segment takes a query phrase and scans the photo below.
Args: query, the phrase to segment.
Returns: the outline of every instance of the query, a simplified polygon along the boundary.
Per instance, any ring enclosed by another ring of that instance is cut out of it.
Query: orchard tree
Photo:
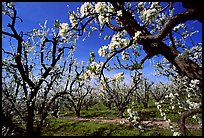
[[[2,71],[3,93],[7,102],[9,102],[13,110],[10,112],[16,112],[14,118],[10,118],[14,124],[16,118],[21,118],[16,121],[21,121],[21,125],[26,129],[26,135],[32,136],[36,134],[34,131],[34,126],[37,125],[38,129],[37,135],[39,135],[44,123],[49,107],[56,98],[57,96],[52,97],[54,88],[52,86],[57,84],[60,80],[60,76],[64,70],[65,64],[69,62],[69,54],[74,52],[73,46],[75,41],[75,35],[71,32],[68,23],[60,23],[56,20],[55,23],[54,28],[46,28],[47,21],[42,25],[41,23],[39,29],[34,29],[29,32],[17,31],[16,27],[19,21],[24,22],[21,18],[17,16],[17,11],[15,7],[14,3],[4,2],[6,3],[2,3],[2,13],[10,18],[11,22],[7,24],[8,28],[4,28],[2,31],[3,38],[8,40],[8,45],[2,45],[2,54],[4,55],[2,61]],[[41,101],[41,108],[37,112],[36,103]],[[40,113],[40,120],[36,121],[36,112]]]
[[[21,124],[25,119],[23,115],[25,112],[25,106],[23,106],[22,102],[24,102],[24,99],[21,97],[17,97],[19,92],[19,86],[20,84],[13,83],[14,79],[10,81],[6,83],[8,84],[2,83],[2,135],[6,136],[13,135],[23,135],[24,133],[24,129],[22,128],[22,124]]]
[[[185,120],[190,117],[191,118],[200,125],[201,125],[202,121],[201,117],[202,115],[202,93],[199,87],[199,81],[197,80],[192,80],[189,82],[187,77],[182,77],[178,75],[177,76],[171,77],[171,83],[172,84],[168,85],[168,89],[166,89],[168,93],[163,100],[158,101],[160,102],[155,102],[156,105],[162,117],[169,123],[169,127],[174,134],[183,135],[183,136],[190,135],[191,135],[185,125]],[[168,113],[178,114],[179,118],[178,119],[178,125],[180,129],[181,130],[177,130],[172,124],[171,120],[167,117]],[[163,103],[170,105],[168,106],[163,106]]]
[[[100,62],[97,66],[100,70],[102,76],[104,77],[103,72],[104,69],[122,68],[132,70],[141,69],[143,64],[147,59],[151,59],[156,56],[158,57],[158,61],[155,65],[155,69],[157,70],[159,75],[166,75],[167,77],[180,75],[181,77],[187,77],[186,83],[193,82],[198,83],[199,91],[202,90],[202,61],[200,60],[202,53],[202,43],[195,43],[192,36],[196,33],[200,33],[197,30],[190,28],[189,22],[196,21],[202,23],[202,7],[200,2],[182,2],[182,6],[186,9],[182,12],[176,12],[176,2],[160,3],[162,2],[138,2],[134,3],[126,2],[85,2],[82,6],[77,9],[77,11],[69,12],[70,16],[70,21],[79,36],[82,36],[86,32],[88,37],[93,31],[101,31],[100,36],[109,29],[113,32],[113,35],[105,35],[104,39],[107,39],[111,42],[107,45],[103,46],[98,50],[98,54],[102,57],[106,58],[104,62]],[[193,113],[201,112],[200,108],[192,112],[190,109],[183,114],[183,117],[189,116]],[[114,67],[110,68],[109,61],[116,59],[114,63]],[[137,57],[141,56],[144,51],[146,54],[139,62]],[[161,63],[160,59],[161,55],[163,58]],[[182,120],[180,124],[185,124]],[[181,135],[185,135],[184,130]],[[184,91],[187,93],[192,91]],[[188,43],[190,38],[191,43]],[[121,53],[121,58],[118,54]],[[164,6],[161,4],[167,4]]]
[[[93,91],[87,95],[84,99],[83,104],[82,104],[85,108],[87,110],[99,102],[99,99],[97,93],[96,95],[97,89],[96,91],[97,87],[95,89],[92,85],[93,89]]]
[[[86,97],[88,97],[88,95],[91,95],[93,91],[93,87],[91,85],[91,81],[92,79],[88,73],[88,71],[83,64],[84,64],[82,60],[82,62],[77,62],[76,59],[73,59],[70,63],[67,71],[64,72],[62,79],[63,80],[61,84],[59,84],[61,88],[60,93],[62,93],[67,94],[63,96],[65,101],[66,99],[72,108],[73,107],[75,111],[77,117],[80,117],[80,112],[83,105],[85,101]]]
[[[98,93],[100,101],[100,102],[110,110],[112,110],[112,106],[114,103],[112,98],[110,97],[112,96],[106,93],[104,92],[106,91],[103,91],[99,90]]]
[[[138,89],[136,91],[135,96],[138,102],[143,104],[144,108],[148,108],[148,104],[150,97],[150,96],[152,89],[153,82],[150,81],[146,78],[141,78],[141,80],[139,84],[136,85],[138,85]]]
[[[184,23],[190,20],[197,20],[201,22],[202,15],[200,3],[184,2],[183,1],[182,6],[187,9],[183,12],[174,14],[174,10],[178,7],[174,7],[174,2],[167,3],[165,7],[161,6],[161,2],[139,2],[135,3],[123,2],[86,2],[76,11],[70,12],[70,21],[75,29],[78,35],[80,36],[84,34],[84,30],[87,30],[88,36],[94,31],[102,31],[108,28],[112,30],[115,34],[111,36],[105,36],[105,39],[108,38],[110,39],[110,44],[106,46],[102,46],[98,51],[100,56],[107,58],[102,66],[102,71],[108,61],[114,57],[119,53],[122,53],[122,58],[129,61],[131,56],[128,49],[134,49],[132,54],[140,56],[141,54],[137,52],[142,48],[147,55],[139,62],[132,62],[135,61],[131,59],[132,65],[124,64],[126,65],[119,65],[124,68],[132,70],[140,68],[143,63],[147,60],[155,56],[161,55],[165,57],[172,66],[176,68],[175,71],[179,73],[182,76],[186,76],[190,79],[199,79],[202,83],[202,67],[200,66],[187,55],[181,56],[182,52],[186,52],[190,49],[184,44],[187,37],[191,38],[194,33],[188,33],[187,27]],[[100,26],[98,28],[92,25],[92,22],[96,22]],[[179,34],[180,39],[173,36]],[[192,47],[196,46],[195,43]]]
[[[128,104],[132,102],[134,93],[138,87],[138,83],[139,83],[141,78],[141,74],[140,72],[136,73],[136,72],[131,76],[132,80],[129,85],[124,82],[124,72],[117,74],[111,79],[112,78],[108,79],[107,76],[105,79],[107,80],[102,80],[101,83],[102,84],[100,93],[104,95],[104,97],[107,97],[109,101],[112,100],[116,107],[118,111],[118,117],[122,118],[125,116],[123,115],[128,106]]]
[[[63,63],[58,64],[64,56],[68,57],[65,53],[66,50],[73,51],[73,44],[78,37],[86,33],[88,37],[93,31],[100,31],[100,35],[107,39],[110,43],[98,49],[98,53],[101,57],[106,58],[104,62],[99,61],[99,63],[94,62],[95,57],[93,52],[90,53],[90,65],[87,72],[89,78],[98,75],[106,80],[102,70],[120,69],[137,70],[143,68],[143,64],[147,59],[151,59],[156,56],[158,57],[163,56],[162,62],[161,60],[155,64],[156,70],[161,74],[174,77],[178,75],[187,77],[186,83],[191,82],[197,84],[199,91],[195,93],[198,97],[202,86],[202,61],[199,59],[202,54],[202,43],[194,43],[192,35],[199,32],[190,29],[187,23],[193,20],[197,20],[202,23],[202,3],[182,2],[183,7],[185,8],[185,12],[176,13],[175,2],[163,3],[167,5],[163,7],[161,2],[137,2],[133,3],[127,2],[86,2],[75,11],[69,11],[71,27],[66,23],[61,23],[55,19],[55,29],[51,28],[49,31],[46,27],[46,23],[39,29],[33,29],[31,32],[25,33],[21,31],[17,33],[16,25],[18,20],[23,21],[17,14],[15,7],[12,3],[2,3],[2,13],[6,15],[11,19],[11,23],[8,23],[8,28],[2,31],[3,37],[10,37],[10,41],[11,49],[2,45],[2,53],[7,56],[3,56],[2,65],[4,82],[6,86],[9,81],[13,81],[16,85],[16,89],[21,92],[20,97],[25,99],[24,103],[26,111],[25,118],[26,129],[27,135],[33,135],[34,118],[35,114],[36,99],[38,99],[38,94],[52,92],[52,83],[57,82],[56,73],[58,77],[63,71]],[[182,114],[180,124],[185,124],[185,117],[197,113],[201,113],[201,107],[196,110],[190,109]],[[62,94],[68,94],[65,88],[60,94],[56,94],[49,103],[53,103],[55,99]],[[113,35],[104,35],[107,29],[112,31]],[[181,127],[182,135],[185,135],[185,128]],[[47,85],[51,85],[48,91],[43,88]],[[113,66],[108,64],[110,60],[114,60]],[[141,58],[143,52],[147,54],[139,61],[139,57]],[[186,44],[190,38],[192,44]],[[192,93],[191,89],[185,93]],[[64,42],[69,46],[63,46]],[[193,84],[188,88],[193,88]],[[59,31],[56,34],[55,30]],[[47,35],[50,34],[51,38]],[[13,45],[14,40],[16,43]]]
[[[163,99],[165,99],[163,98],[167,95],[168,85],[169,84],[165,84],[160,81],[158,83],[153,86],[152,87],[151,92],[150,90],[152,98],[154,98],[155,101],[158,102]]]

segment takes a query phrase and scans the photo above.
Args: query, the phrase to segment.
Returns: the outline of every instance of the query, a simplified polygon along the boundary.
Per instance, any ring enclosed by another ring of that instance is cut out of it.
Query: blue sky
[[[19,32],[21,30],[25,32],[29,31],[37,27],[39,27],[39,23],[43,24],[45,20],[48,20],[47,26],[49,27],[53,27],[53,26],[55,19],[57,19],[61,22],[69,22],[69,17],[67,13],[68,9],[67,5],[69,5],[70,10],[73,11],[77,9],[77,7],[81,6],[83,4],[80,2],[16,2],[16,7],[18,14],[18,16],[22,18],[23,19],[23,23],[18,23],[16,27]],[[102,46],[107,44],[107,42],[103,42],[103,38],[98,38],[98,35],[91,35],[91,37],[87,39],[83,42],[84,41],[81,41],[83,37],[77,42],[77,50],[75,54],[75,56],[79,61],[82,60],[88,60],[90,51],[95,51],[96,57],[96,58],[101,60],[103,61],[106,59],[99,58],[97,50]],[[153,81],[157,81],[159,79],[164,81],[167,79],[165,78],[157,78],[150,75],[154,72],[154,68],[150,66],[149,61],[147,60],[144,65],[144,69],[142,71],[146,77]],[[196,23],[192,24],[194,27],[202,32],[202,25],[198,22],[194,22]],[[3,25],[6,29],[6,24],[4,23],[8,23],[8,19],[9,21],[11,20],[2,15],[2,19]],[[181,7],[181,3],[174,4],[179,7],[175,12],[180,12],[186,10]],[[201,32],[200,36],[195,36],[195,40],[201,42],[202,42],[202,34]],[[113,76],[114,73],[120,72],[122,71],[116,71],[106,74],[109,76]],[[3,45],[7,44],[6,43],[6,39],[3,40]],[[129,73],[126,74],[129,75]]]

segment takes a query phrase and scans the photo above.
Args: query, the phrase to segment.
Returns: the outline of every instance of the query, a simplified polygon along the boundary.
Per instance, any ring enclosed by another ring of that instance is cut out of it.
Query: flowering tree
[[[153,97],[156,102],[158,102],[163,99],[164,99],[166,94],[167,94],[168,86],[169,85],[164,84],[160,81],[159,83],[155,84],[155,86],[153,86],[150,92],[151,92],[151,96]]]
[[[44,25],[40,25],[40,29],[34,29],[29,32],[17,32],[16,25],[19,21],[23,21],[17,14],[14,3],[6,3],[2,3],[2,12],[11,19],[11,23],[8,23],[8,28],[5,28],[2,32],[4,38],[9,38],[10,46],[2,46],[2,52],[4,55],[2,62],[2,80],[4,88],[3,91],[3,95],[5,95],[5,100],[11,104],[12,109],[11,113],[15,111],[15,117],[21,121],[21,125],[26,129],[26,135],[35,135],[34,130],[34,125],[37,125],[39,133],[42,128],[50,106],[57,96],[53,96],[53,86],[56,86],[60,80],[60,75],[63,73],[65,65],[68,62],[69,56],[74,50],[73,46],[75,41],[75,35],[67,32],[69,27],[67,23],[62,24],[56,21],[55,24],[55,28],[47,28],[46,25],[47,21],[45,21]],[[40,104],[41,108],[37,111],[36,103]],[[67,56],[64,51],[69,51]],[[13,89],[8,89],[11,85]],[[39,116],[36,116],[37,112],[40,114]],[[67,45],[62,45],[67,42]],[[14,121],[14,118],[9,119]],[[11,90],[15,90],[15,93]]]
[[[93,89],[92,93],[89,93],[84,99],[84,101],[82,105],[84,106],[86,110],[87,110],[94,105],[98,103],[99,99],[99,98],[96,92],[98,91],[96,89],[98,88],[93,88]]]
[[[176,77],[180,76],[189,78],[183,82],[192,83],[185,92],[178,92],[196,94],[198,98],[203,96],[200,92],[202,84],[202,63],[201,59],[202,51],[202,43],[193,43],[189,46],[185,44],[188,39],[192,39],[192,35],[200,32],[188,29],[187,21],[193,20],[197,20],[202,23],[202,8],[200,3],[182,2],[183,7],[187,9],[180,13],[175,13],[174,2],[162,3],[167,5],[163,7],[161,2],[138,2],[134,3],[126,2],[86,2],[75,11],[69,11],[71,27],[66,23],[61,23],[55,19],[55,28],[47,29],[46,24],[40,25],[41,29],[34,29],[30,32],[25,33],[21,31],[17,33],[16,25],[18,20],[21,21],[23,20],[17,16],[17,12],[13,3],[2,3],[2,13],[9,17],[11,21],[7,26],[8,28],[2,31],[3,38],[10,37],[10,49],[2,45],[2,52],[4,55],[2,63],[5,98],[6,102],[9,102],[14,110],[25,123],[24,124],[26,129],[27,135],[33,135],[34,121],[36,103],[39,97],[49,98],[48,105],[52,104],[56,98],[63,94],[67,94],[67,88],[71,80],[67,81],[66,86],[59,94],[54,93],[53,85],[57,88],[57,84],[63,80],[59,78],[63,74],[65,65],[69,62],[61,59],[70,57],[64,51],[74,52],[74,44],[78,36],[86,34],[89,36],[96,31],[100,31],[100,35],[103,35],[105,40],[109,40],[109,44],[99,48],[98,53],[101,57],[105,58],[104,62],[99,61],[99,63],[94,61],[95,57],[94,52],[90,52],[90,64],[86,71],[79,74],[84,74],[82,79],[79,75],[73,78],[75,82],[81,82],[85,78],[91,78],[97,75],[103,76],[104,81],[108,84],[103,73],[103,69],[117,69],[121,68],[131,70],[135,70],[142,69],[144,61],[153,57],[162,55],[163,59],[155,64],[156,69],[159,74]],[[193,114],[201,113],[201,108],[193,109],[188,106],[187,111],[183,110],[180,122],[180,126],[182,135],[186,135],[185,118]],[[25,112],[24,117],[21,117],[18,107],[13,106],[20,100],[14,100],[19,97],[24,106],[21,105],[23,112]],[[15,85],[12,84],[16,90],[17,96],[9,93],[7,86],[12,81]],[[41,112],[45,114],[41,116],[42,121],[45,117],[49,106],[45,106]],[[106,30],[110,30],[114,35],[104,35]],[[110,60],[115,60],[113,66],[108,65]],[[142,52],[147,54],[139,61]],[[196,93],[190,88],[194,88],[194,84],[196,84]],[[43,106],[48,102],[42,99]],[[7,97],[13,97],[14,102]],[[16,46],[12,46],[14,41]],[[68,46],[63,45],[65,42]],[[183,99],[176,98],[180,101]],[[72,62],[70,61],[70,68]]]
[[[65,99],[71,103],[71,105],[74,109],[77,117],[80,117],[80,112],[83,105],[85,101],[85,97],[86,98],[93,93],[93,89],[91,85],[91,80],[90,76],[87,75],[87,72],[84,65],[83,66],[83,62],[81,63],[77,63],[76,60],[72,62],[72,66],[68,72],[65,72],[64,76],[62,79],[67,83],[62,82],[61,86],[63,91],[61,91],[67,94],[64,96],[64,100]],[[66,84],[65,86],[62,84]]]
[[[161,114],[161,115],[169,124],[170,129],[175,133],[173,134],[184,135],[188,135],[189,133],[185,125],[185,122],[186,118],[190,117],[200,124],[202,123],[201,119],[199,115],[200,114],[202,113],[202,108],[201,110],[202,104],[202,93],[199,87],[199,81],[197,80],[191,80],[189,83],[187,77],[184,77],[176,76],[171,78],[171,82],[172,82],[169,86],[168,84],[168,89],[166,89],[168,93],[163,100],[158,101],[160,102],[155,102],[156,105]],[[178,121],[178,125],[180,129],[180,132],[173,126],[171,121],[168,117],[168,113],[171,113],[176,114],[179,116]],[[163,103],[165,103],[169,105],[168,107],[164,106]]]
[[[186,51],[186,48],[179,39],[174,38],[175,33],[179,33],[184,39],[193,35],[188,33],[187,34],[181,33],[180,29],[185,26],[185,22],[189,20],[197,20],[201,21],[201,8],[200,3],[183,2],[183,5],[187,10],[181,13],[174,14],[175,9],[172,2],[168,3],[166,7],[162,7],[160,2],[152,2],[148,3],[144,2],[133,3],[135,4],[120,2],[96,2],[92,3],[86,2],[75,12],[70,12],[70,21],[73,27],[77,31],[80,36],[83,35],[85,29],[88,30],[89,28],[88,36],[94,31],[99,30],[103,31],[106,27],[117,33],[112,36],[105,36],[105,38],[110,38],[110,44],[107,46],[102,46],[99,50],[99,55],[103,57],[107,57],[106,61],[102,64],[102,71],[105,66],[107,62],[119,53],[122,52],[122,58],[127,60],[131,57],[128,49],[133,49],[133,54],[135,55],[139,53],[138,50],[139,50],[138,45],[142,46],[143,49],[147,55],[139,62],[135,62],[131,65],[119,65],[127,69],[131,69],[131,70],[140,68],[146,59],[149,59],[157,55],[162,55],[175,67],[177,72],[182,76],[187,76],[191,79],[195,79],[202,80],[202,68],[192,60],[188,58],[178,58],[178,57],[182,51]],[[99,28],[94,27],[90,25],[94,21],[99,24]],[[168,46],[164,41],[164,40],[170,44]],[[130,37],[126,37],[128,33]],[[182,50],[178,50],[181,48]],[[135,60],[131,60],[132,62]]]
[[[112,98],[110,97],[112,96],[106,93],[102,93],[101,90],[97,90],[99,91],[98,97],[99,95],[99,101],[104,105],[110,110],[112,110],[112,106],[114,103]]]
[[[200,60],[202,55],[202,43],[194,43],[192,35],[199,32],[197,30],[193,30],[189,28],[187,21],[196,20],[202,23],[202,10],[201,3],[186,2],[182,2],[182,6],[185,8],[185,12],[176,13],[175,10],[174,2],[166,3],[166,6],[162,6],[162,3],[158,2],[139,2],[135,3],[123,2],[86,2],[76,11],[70,12],[70,22],[80,36],[84,35],[85,29],[88,37],[93,32],[98,30],[104,33],[106,29],[110,29],[114,34],[105,36],[104,39],[107,39],[111,42],[107,45],[99,48],[98,53],[100,56],[106,58],[104,62],[97,64],[102,74],[104,69],[122,68],[131,70],[140,69],[142,68],[142,64],[148,59],[158,56],[158,61],[161,54],[164,58],[154,65],[159,75],[171,76],[175,76],[179,75],[183,77],[186,76],[189,80],[187,82],[195,81],[199,80],[198,86],[199,91],[202,90],[202,61]],[[139,63],[137,57],[141,55],[141,51],[144,51],[146,54]],[[107,63],[115,58],[114,67],[111,68]],[[189,38],[192,42],[190,46],[185,45]],[[196,112],[193,109],[193,113],[201,112],[199,108]],[[184,114],[191,115],[191,110],[189,110],[189,113]],[[181,135],[185,135],[184,130]],[[119,53],[121,53],[121,58],[119,57]],[[192,91],[184,91],[187,93]],[[184,124],[182,120],[180,124]],[[117,61],[118,65],[115,65]]]
[[[117,74],[111,79],[106,78],[106,80],[101,82],[102,84],[100,93],[105,97],[110,98],[106,100],[110,100],[111,99],[115,105],[118,111],[118,117],[122,118],[124,117],[124,113],[127,108],[128,104],[132,101],[133,96],[135,92],[138,87],[138,82],[139,84],[141,76],[140,72],[138,73],[135,72],[134,76],[133,74],[132,77],[132,81],[129,85],[124,82],[123,83],[124,77],[124,72]]]
[[[148,102],[150,98],[150,95],[152,90],[151,88],[153,84],[154,83],[150,81],[146,78],[142,78],[140,83],[138,85],[138,89],[136,90],[137,92],[135,94],[136,98],[138,102],[143,104],[144,108],[148,108]]]

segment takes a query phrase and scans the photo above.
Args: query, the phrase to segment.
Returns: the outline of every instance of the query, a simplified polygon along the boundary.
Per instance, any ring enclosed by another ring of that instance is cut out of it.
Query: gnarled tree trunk
[[[116,11],[122,10],[124,12],[123,13],[122,17],[119,17],[119,21],[121,22],[125,29],[131,37],[134,37],[136,31],[141,31],[144,39],[139,40],[139,44],[143,45],[143,48],[146,53],[151,57],[161,54],[162,55],[171,63],[177,68],[177,72],[182,76],[186,76],[190,79],[196,79],[200,80],[202,85],[202,68],[197,64],[191,60],[189,59],[182,59],[184,58],[177,60],[176,57],[177,57],[179,53],[175,48],[167,46],[162,40],[162,37],[161,39],[157,39],[153,36],[150,35],[152,35],[147,29],[142,26],[139,25],[132,15],[132,14],[127,11],[126,12],[123,8],[122,3],[116,2],[111,2]],[[161,33],[163,35],[157,35],[161,37],[168,34],[174,26],[180,23],[185,22],[189,20],[197,20],[201,19],[200,8],[198,7],[194,7],[194,9],[190,9],[184,13],[181,14],[172,19],[173,21],[169,20],[164,26]],[[156,46],[152,46],[153,41]],[[146,36],[151,36],[147,39]]]

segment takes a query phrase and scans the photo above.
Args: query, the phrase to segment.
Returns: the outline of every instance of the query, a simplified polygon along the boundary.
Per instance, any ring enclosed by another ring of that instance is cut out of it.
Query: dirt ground
[[[129,124],[129,121],[128,120],[124,118],[124,119],[117,118],[113,119],[109,119],[102,117],[97,117],[87,118],[81,117],[83,118],[71,117],[63,117],[61,118],[68,119],[73,119],[83,121],[87,121],[102,122],[117,123],[121,123],[119,122],[123,121],[126,123],[124,124]],[[152,127],[166,128],[167,130],[169,127],[169,126],[168,122],[167,122],[163,120],[160,120],[156,119],[152,121],[142,121],[141,123],[145,125],[145,126]],[[193,124],[189,124],[185,126],[188,128],[193,129],[197,129],[202,128],[200,127],[202,126]],[[175,123],[173,123],[173,126],[177,126],[177,124]]]

